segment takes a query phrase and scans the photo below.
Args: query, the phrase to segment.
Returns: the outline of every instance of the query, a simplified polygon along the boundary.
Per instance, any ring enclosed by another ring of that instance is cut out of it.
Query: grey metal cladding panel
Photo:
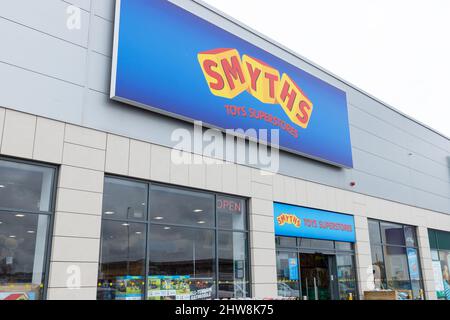
[[[410,169],[402,165],[397,164],[393,162],[371,154],[359,149],[353,148],[353,154],[354,168],[372,175],[401,184],[410,185]]]
[[[6,63],[47,75],[79,85],[84,85],[86,68],[85,64],[86,58],[86,49],[78,46],[47,35],[43,33],[4,19],[0,18],[0,38],[2,42],[2,48],[0,51],[0,62]]]
[[[91,40],[90,42],[92,50],[96,52],[104,55],[112,58],[113,37],[113,33],[114,27],[113,23],[102,18],[94,16],[92,20]]]
[[[355,169],[353,169],[351,174],[356,184],[352,190],[358,192],[381,198],[404,203],[421,206],[413,197],[413,191],[414,189],[408,186],[390,181]],[[431,210],[436,210],[440,209],[444,212],[448,212],[448,207],[444,210],[435,206],[430,206]]]
[[[111,58],[105,56],[94,52],[90,52],[89,55],[88,85],[90,89],[92,89],[108,95],[109,97],[110,85],[111,63]]]
[[[410,139],[406,142],[405,146],[411,150],[414,154],[417,153],[425,157],[436,161],[437,162],[450,168],[450,166],[447,160],[450,153],[438,148],[419,139]]]
[[[113,101],[109,98],[109,94],[104,94],[93,90],[89,90],[87,95],[86,104],[84,110],[83,125],[110,132],[166,146],[173,146],[177,143],[172,141],[171,136],[174,129],[185,129],[192,132],[192,124],[152,112],[147,111],[133,106]]]
[[[352,130],[355,126],[358,129],[365,131],[383,140],[387,141],[405,149],[411,151],[405,146],[406,142],[410,137],[405,133],[401,130],[393,126],[354,106],[350,104],[348,106],[349,119]],[[352,131],[351,134],[352,144],[354,135]]]
[[[417,153],[423,156],[446,166],[449,164],[446,158],[449,155],[444,150],[435,146],[407,133],[399,128],[388,123],[380,118],[376,117],[362,109],[351,104],[349,104],[349,117],[351,125],[359,129],[364,130],[380,138],[400,146],[413,153]],[[381,154],[384,152],[380,149]]]
[[[450,199],[437,196],[437,195],[419,190],[414,190],[413,193],[414,200],[417,206],[437,211],[444,212],[448,213],[450,206]]]
[[[442,136],[410,119],[409,119],[376,101],[370,97],[363,94],[350,87],[346,89],[349,103],[359,108],[360,108],[376,117],[382,119],[386,122],[425,142],[427,142],[445,151],[450,152],[450,141]]]
[[[361,149],[373,154],[377,155],[400,164],[408,163],[409,159],[409,151],[402,147],[391,142],[376,136],[365,130],[351,125],[351,135],[352,147]],[[436,164],[430,160],[429,162]]]
[[[296,155],[288,152],[280,151],[280,173],[289,176],[308,180],[341,188],[348,188],[346,181],[350,182],[350,180],[346,178],[345,169],[340,168],[333,166],[307,158]]]
[[[109,21],[113,21],[114,20],[115,10],[115,0],[94,0],[93,3],[93,10],[95,14]]]
[[[88,35],[89,14],[85,11],[81,11],[81,29],[77,30],[70,30],[67,25],[68,16],[67,11],[68,4],[60,0],[41,0],[37,1],[21,0],[7,1],[0,1],[0,17],[4,18],[37,30],[72,43],[85,47],[87,47]]]
[[[434,177],[442,180],[450,184],[450,167],[436,162],[422,156],[418,154],[413,154],[410,158],[410,167],[416,170]]]
[[[450,183],[439,179],[434,178],[428,175],[412,170],[411,173],[411,184],[414,188],[446,198],[450,200]]]
[[[62,0],[60,1],[64,2],[68,4],[71,4],[80,8],[86,11],[90,11],[91,5],[91,1],[99,1],[97,0]]]
[[[355,168],[371,174],[414,187],[429,191],[450,198],[450,182],[449,177],[450,168],[438,163],[418,155],[407,155],[406,151],[384,140],[380,139],[361,130],[353,128],[352,133],[357,133],[352,136],[354,163]],[[421,179],[419,180],[412,180],[410,175],[417,171]],[[425,181],[430,181],[426,185]],[[427,185],[429,189],[423,187]]]
[[[81,123],[81,108],[83,101],[83,88],[72,84],[6,64],[0,62],[0,106],[14,109],[63,121],[79,124]]]

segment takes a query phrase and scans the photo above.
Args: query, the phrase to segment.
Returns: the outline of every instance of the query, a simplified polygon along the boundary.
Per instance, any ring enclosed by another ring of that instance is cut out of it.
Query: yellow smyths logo
[[[277,221],[279,225],[279,226],[283,226],[285,224],[291,224],[298,228],[301,226],[301,220],[295,215],[294,214],[282,213],[277,217]]]
[[[256,98],[262,102],[268,104],[280,104],[284,111],[292,122],[305,129],[308,126],[313,108],[313,104],[293,80],[287,74],[283,73],[281,77],[278,71],[265,63],[255,58],[245,55],[241,59],[237,50],[220,48],[204,52],[198,53],[198,59],[211,92],[217,96],[232,99],[241,93],[246,90]]]

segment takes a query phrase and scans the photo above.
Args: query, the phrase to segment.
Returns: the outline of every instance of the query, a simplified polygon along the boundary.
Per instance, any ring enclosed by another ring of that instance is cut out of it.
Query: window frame
[[[354,297],[357,301],[360,297],[359,290],[359,286],[360,282],[357,270],[356,257],[356,250],[355,246],[356,242],[349,242],[333,240],[325,240],[333,243],[333,248],[323,248],[305,247],[301,245],[301,239],[314,240],[320,240],[322,239],[317,239],[302,237],[297,237],[279,236],[275,235],[275,247],[276,255],[278,255],[278,252],[288,252],[295,253],[298,257],[300,253],[310,254],[314,254],[319,252],[326,255],[335,256],[335,260],[338,255],[346,255],[350,256],[353,262],[355,274],[356,296]],[[283,246],[277,243],[279,238],[290,238],[296,240],[296,247]],[[343,249],[338,249],[336,244],[341,242],[350,243],[352,248],[351,250]],[[300,262],[298,267],[299,279],[297,281],[299,284],[300,299],[302,297],[303,293],[300,274],[301,272]],[[278,284],[278,265],[276,266],[277,270],[277,286]],[[276,256],[276,260],[278,259]]]
[[[419,246],[417,232],[417,226],[402,223],[376,219],[372,218],[368,218],[368,223],[371,221],[377,223],[380,236],[380,243],[373,243],[369,242],[370,247],[372,256],[372,246],[376,246],[381,247],[382,257],[383,255],[383,262],[385,273],[385,283],[387,286],[388,280],[386,270],[386,256],[385,251],[387,247],[399,247],[404,248],[406,253],[405,255],[407,263],[408,269],[408,275],[409,281],[411,288],[412,293],[412,283],[410,271],[410,265],[407,254],[407,249],[410,248],[417,250],[418,262],[417,260],[420,270],[420,281],[421,289],[425,292],[423,273],[423,269],[420,257],[421,253]],[[405,243],[404,245],[392,244],[387,243],[383,241],[383,238],[381,226],[382,223],[395,224],[401,226],[403,231],[403,236]],[[413,228],[414,232],[415,246],[411,246],[407,244],[406,240],[405,231],[405,227],[409,227]],[[426,299],[425,294],[423,296],[424,301]],[[415,300],[412,297],[411,300]],[[370,234],[369,239],[370,241]],[[373,267],[373,260],[372,265]]]
[[[42,295],[39,300],[47,300],[49,279],[49,274],[51,259],[51,250],[53,241],[53,237],[55,216],[57,193],[57,184],[59,180],[59,166],[37,161],[28,160],[12,157],[0,156],[0,160],[33,166],[48,168],[53,170],[53,176],[51,188],[51,192],[49,202],[49,211],[33,211],[18,209],[13,210],[5,208],[0,208],[0,213],[4,213],[8,214],[15,213],[21,213],[33,215],[44,215],[48,217],[48,222],[46,240],[45,253],[43,271],[43,278],[44,276]]]
[[[201,189],[167,183],[158,182],[125,176],[110,174],[105,174],[103,179],[109,178],[134,182],[145,184],[147,187],[147,194],[146,219],[139,220],[133,219],[122,219],[105,216],[102,209],[101,219],[102,219],[100,240],[101,239],[104,227],[103,220],[109,220],[119,222],[125,222],[145,224],[146,228],[145,259],[145,281],[143,297],[144,301],[148,299],[148,273],[150,262],[150,252],[149,248],[150,232],[151,225],[164,225],[183,228],[213,230],[215,237],[214,243],[215,249],[214,248],[215,259],[214,263],[215,271],[214,282],[215,294],[211,299],[219,299],[219,246],[219,232],[223,232],[240,233],[245,234],[246,240],[245,246],[247,267],[246,270],[246,283],[247,297],[252,297],[252,285],[250,242],[250,233],[249,224],[250,220],[249,213],[249,198],[232,194]],[[151,200],[152,186],[156,186],[202,193],[212,195],[214,200],[213,212],[214,216],[214,226],[196,226],[183,224],[156,222],[151,220],[150,204]],[[244,219],[245,229],[235,229],[219,228],[218,224],[217,201],[218,196],[235,198],[244,200],[245,215]],[[102,245],[100,245],[99,262],[99,268],[102,261]]]

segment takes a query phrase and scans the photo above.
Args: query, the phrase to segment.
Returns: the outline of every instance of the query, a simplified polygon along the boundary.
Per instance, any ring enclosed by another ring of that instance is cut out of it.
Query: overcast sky
[[[450,137],[450,0],[280,0],[204,0],[204,1],[261,33],[273,39],[376,97],[429,126]]]

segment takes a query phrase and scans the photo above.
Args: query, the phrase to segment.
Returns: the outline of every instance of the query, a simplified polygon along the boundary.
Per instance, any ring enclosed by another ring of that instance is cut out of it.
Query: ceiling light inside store
[[[163,217],[159,216],[153,218],[156,220],[160,220],[165,219]]]
[[[5,185],[0,184],[0,188],[5,188]]]
[[[164,227],[164,230],[170,230],[172,228],[168,227]]]
[[[21,218],[26,216],[23,214],[16,214],[15,216]]]
[[[206,221],[201,221],[203,220],[196,222],[199,224],[204,224],[205,222]]]
[[[203,210],[201,209],[196,209],[192,211],[198,213],[200,212],[203,212]]]
[[[105,211],[104,214],[108,215],[112,215],[116,213],[112,211]]]
[[[129,226],[129,224],[127,223],[123,223],[122,226]]]
[[[27,232],[27,233],[32,234],[36,233],[34,232],[36,231],[30,230],[28,231]]]
[[[16,236],[14,235],[10,235],[9,238],[16,238]]]
[[[139,235],[143,233],[139,231],[136,231],[138,232],[134,232]]]

